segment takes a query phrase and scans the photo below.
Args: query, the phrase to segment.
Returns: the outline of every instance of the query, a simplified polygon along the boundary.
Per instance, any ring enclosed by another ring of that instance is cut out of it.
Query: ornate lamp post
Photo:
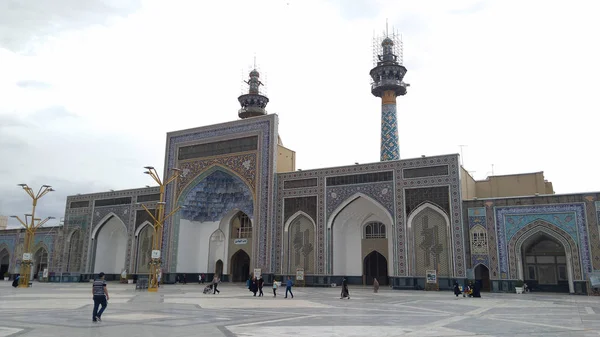
[[[32,254],[31,250],[33,245],[33,241],[35,236],[36,230],[49,220],[55,217],[48,217],[43,220],[35,217],[35,212],[38,200],[48,193],[54,191],[50,185],[42,185],[37,193],[34,193],[33,189],[26,184],[19,184],[18,186],[22,187],[32,199],[32,210],[31,214],[25,214],[25,222],[17,216],[11,216],[12,218],[16,218],[26,230],[26,234],[24,242],[23,257],[21,265],[19,288],[25,288],[29,286],[30,275],[32,263]],[[31,220],[29,223],[29,217]]]
[[[161,268],[161,252],[163,232],[163,227],[164,221],[179,211],[181,207],[178,207],[172,210],[169,214],[165,215],[165,203],[164,199],[165,189],[168,184],[179,178],[181,170],[176,168],[171,169],[173,172],[169,178],[164,182],[161,180],[154,167],[150,166],[145,166],[146,171],[143,173],[150,175],[155,182],[159,185],[160,197],[157,203],[157,208],[156,213],[151,212],[145,205],[141,204],[145,210],[154,221],[153,230],[152,253],[152,258],[150,264],[150,281],[148,287],[149,292],[158,292],[158,279]]]

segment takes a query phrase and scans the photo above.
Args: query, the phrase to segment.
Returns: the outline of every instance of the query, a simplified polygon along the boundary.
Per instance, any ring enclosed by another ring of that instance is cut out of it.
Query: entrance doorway
[[[6,249],[5,249],[0,252],[0,277],[4,277],[4,274],[9,271],[10,257],[10,255]]]
[[[250,274],[250,258],[246,252],[240,249],[233,255],[231,260],[232,282],[245,282],[248,278]]]
[[[481,264],[479,264],[475,269],[474,271],[475,281],[480,283],[480,287],[481,291],[490,291],[490,284],[489,269],[485,266]]]
[[[34,258],[36,265],[34,268],[34,273],[32,276],[37,279],[39,275],[40,277],[40,273],[44,271],[44,269],[48,268],[48,253],[45,248],[41,248],[35,253]]]
[[[215,275],[218,275],[220,277],[222,276],[223,270],[223,264],[222,260],[218,260],[215,265]]]
[[[380,285],[388,285],[388,278],[387,259],[383,255],[376,251],[373,251],[365,257],[364,261],[363,268],[364,281],[366,285],[373,285],[373,279],[376,277]]]
[[[544,233],[539,233],[529,238],[523,245],[523,269],[524,280],[532,290],[537,291],[565,292],[569,292],[569,282],[565,249],[563,245],[556,239]]]

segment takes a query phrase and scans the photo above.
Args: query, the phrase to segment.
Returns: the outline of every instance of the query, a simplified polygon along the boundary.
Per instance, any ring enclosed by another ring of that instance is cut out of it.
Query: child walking
[[[278,281],[274,280],[273,285],[273,293],[275,298],[277,294],[276,294],[278,286],[277,282]]]

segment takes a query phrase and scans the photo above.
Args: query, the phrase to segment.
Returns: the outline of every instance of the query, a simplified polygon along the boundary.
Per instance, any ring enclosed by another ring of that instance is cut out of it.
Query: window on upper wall
[[[231,237],[232,239],[245,238],[252,238],[252,226],[250,218],[243,212],[239,212],[232,221],[231,226],[232,226]]]
[[[485,255],[488,254],[487,239],[487,233],[485,229],[481,226],[476,226],[471,229],[471,254],[481,254]]]
[[[365,225],[365,239],[373,239],[386,238],[386,230],[385,225],[379,222],[370,222]]]

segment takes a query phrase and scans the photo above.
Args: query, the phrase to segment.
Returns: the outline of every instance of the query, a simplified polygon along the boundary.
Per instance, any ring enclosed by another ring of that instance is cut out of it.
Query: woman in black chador
[[[456,297],[458,297],[461,293],[461,291],[459,285],[457,281],[454,282],[453,290]]]
[[[348,287],[347,280],[348,279],[344,278],[342,284],[341,296],[340,299],[346,298],[350,299]]]

